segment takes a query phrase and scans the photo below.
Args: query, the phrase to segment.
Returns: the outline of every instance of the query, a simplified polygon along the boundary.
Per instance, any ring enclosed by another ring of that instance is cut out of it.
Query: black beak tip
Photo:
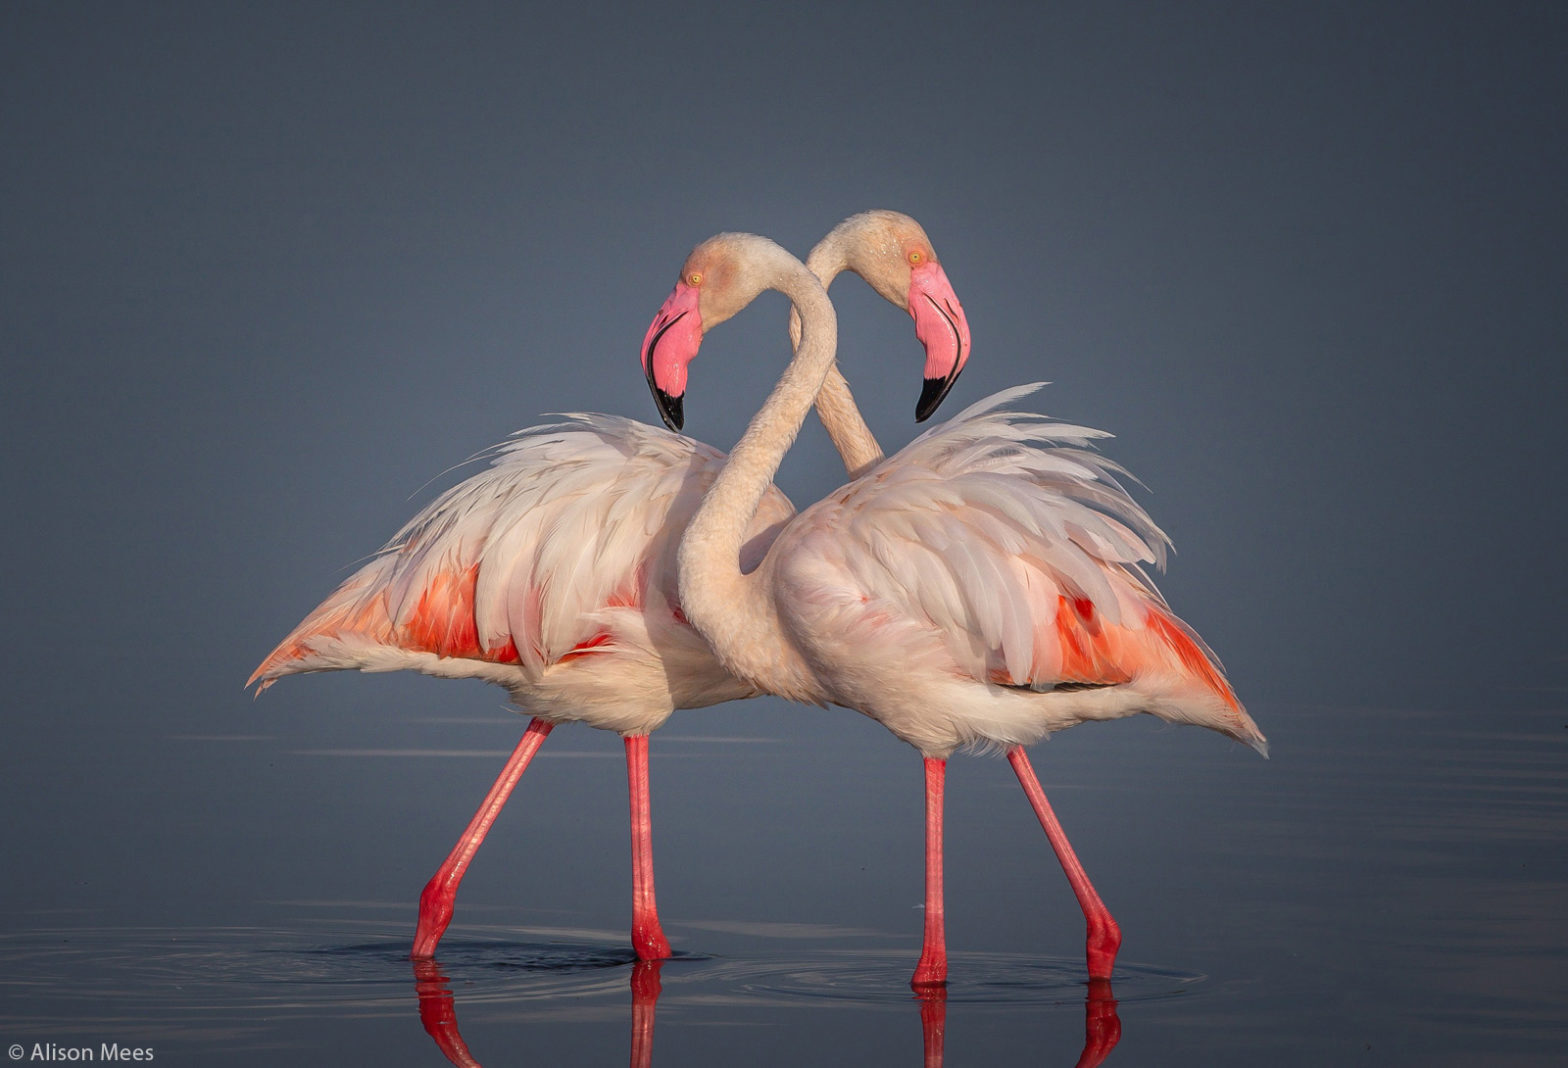
[[[656,405],[665,424],[670,430],[677,432],[681,431],[683,427],[683,396],[673,396],[654,386]]]
[[[921,395],[915,409],[916,422],[924,422],[935,412],[945,398],[952,386],[956,376],[934,379],[925,379]]]

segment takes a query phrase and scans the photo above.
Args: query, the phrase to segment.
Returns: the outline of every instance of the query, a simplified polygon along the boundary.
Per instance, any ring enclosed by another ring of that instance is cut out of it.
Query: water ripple
[[[51,929],[0,936],[0,1023],[8,1032],[61,1034],[64,1024],[87,1029],[108,1020],[155,1019],[176,1030],[282,1014],[291,1018],[400,1015],[411,1010],[416,976],[402,924],[364,924],[355,942],[326,946],[303,930],[274,927],[165,928],[161,927]],[[633,955],[623,941],[596,940],[580,929],[496,929],[490,937],[448,937],[433,967],[467,1005],[625,998]],[[805,956],[734,958],[679,954],[663,970],[666,999],[692,1004],[906,1006],[914,997],[907,981],[913,958],[906,950],[823,950]],[[952,953],[947,1001],[980,1005],[1081,1005],[1086,994],[1082,960],[1014,953]],[[1201,975],[1146,965],[1120,963],[1114,983],[1118,1000],[1133,1001],[1182,996],[1204,982]]]
[[[915,998],[908,981],[914,958],[906,951],[828,951],[803,959],[712,960],[694,976],[679,966],[665,970],[666,989],[675,997],[688,979],[723,989],[690,999],[705,1002],[838,1002],[862,1005],[873,1003],[905,1005]],[[1046,958],[1020,953],[950,953],[946,1000],[950,1003],[1009,1005],[1083,1005],[1086,980],[1082,959]],[[1205,980],[1202,975],[1134,963],[1118,963],[1113,983],[1118,1002],[1146,1000],[1186,995]]]
[[[325,1017],[406,1014],[412,1005],[415,974],[403,925],[386,924],[385,936],[346,945],[321,945],[303,931],[266,927],[170,928],[83,928],[40,930],[0,937],[0,1022],[8,1033],[64,1033],[114,1019],[156,1018],[167,1025],[278,1014]],[[464,985],[467,1000],[517,1002],[602,995],[624,996],[633,956],[629,948],[572,939],[531,941],[453,938],[443,943],[439,968]]]

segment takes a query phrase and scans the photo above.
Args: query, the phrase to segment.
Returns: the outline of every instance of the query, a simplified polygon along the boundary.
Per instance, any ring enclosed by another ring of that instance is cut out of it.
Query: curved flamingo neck
[[[858,478],[882,460],[884,453],[858,408],[847,381],[835,361],[830,367],[815,403],[817,414],[841,458],[851,479]],[[819,280],[825,292],[838,275],[849,267],[849,257],[842,229],[836,229],[814,248],[806,261],[806,266]],[[793,348],[798,348],[801,335],[800,315],[793,307],[790,318],[790,335]]]
[[[778,616],[767,594],[765,575],[771,570],[766,561],[748,576],[740,570],[740,553],[747,527],[822,386],[836,351],[836,315],[819,281],[794,260],[771,273],[762,288],[783,292],[800,312],[803,325],[801,341],[789,365],[735,447],[688,526],[678,551],[680,597],[683,611],[732,674],[787,697],[815,702],[801,673],[791,665]]]

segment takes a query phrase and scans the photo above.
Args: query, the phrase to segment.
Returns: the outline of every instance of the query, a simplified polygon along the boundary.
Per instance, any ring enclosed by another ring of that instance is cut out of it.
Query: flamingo
[[[722,454],[689,438],[612,415],[577,414],[555,424],[523,430],[492,450],[490,466],[441,494],[296,627],[251,675],[258,695],[284,675],[325,670],[414,670],[437,677],[482,679],[502,686],[533,719],[467,827],[421,894],[412,957],[430,959],[454,912],[457,889],[479,847],[541,743],[557,723],[576,721],[622,734],[626,756],[633,856],[633,945],[639,960],[666,959],[671,950],[658,918],[653,885],[647,737],[677,708],[695,708],[756,695],[758,690],[727,675],[681,612],[674,572],[677,538],[721,465]],[[885,259],[899,234],[924,241],[919,223],[896,212],[871,212],[846,220],[813,250],[827,281],[848,268],[881,288]],[[836,370],[824,388],[823,422],[851,468],[864,466],[882,455]],[[912,309],[918,335],[940,348],[956,337],[933,309],[940,303],[968,337],[961,310],[944,273],[923,280],[921,304],[900,292],[896,302]],[[764,489],[744,549],[744,563],[754,562],[794,510],[782,492]],[[961,363],[940,355],[932,359],[957,371]]]
[[[705,334],[769,288],[789,296],[804,326],[795,356],[735,447],[688,525],[677,556],[682,610],[734,676],[767,692],[805,703],[840,705],[872,717],[919,751],[924,761],[927,830],[923,948],[911,983],[918,989],[943,984],[947,974],[942,883],[942,809],[946,761],[959,747],[1004,749],[1084,911],[1090,980],[1109,979],[1122,936],[1058,823],[1026,755],[1026,746],[1072,724],[1145,712],[1173,722],[1204,725],[1265,752],[1267,744],[1200,637],[1172,613],[1141,568],[1163,564],[1167,538],[1116,480],[1124,471],[1087,448],[1104,434],[1010,408],[1038,385],[1003,390],[938,426],[789,521],[755,566],[742,556],[751,524],[835,354],[837,328],[832,306],[812,273],[775,243],[749,234],[720,234],[695,248],[646,335],[642,355],[661,411],[685,389],[687,370]],[[904,278],[916,279],[935,262],[927,245],[911,241],[899,261]],[[942,382],[947,367],[928,366],[927,379]]]

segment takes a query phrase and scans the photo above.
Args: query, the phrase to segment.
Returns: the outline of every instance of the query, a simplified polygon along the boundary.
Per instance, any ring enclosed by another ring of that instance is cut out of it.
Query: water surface
[[[905,838],[883,863],[856,863],[855,844],[884,813],[853,810],[854,781],[826,774],[811,791],[833,820],[816,827],[774,807],[778,823],[756,826],[743,792],[732,806],[712,804],[712,778],[776,780],[782,769],[834,761],[812,738],[762,717],[723,734],[671,730],[653,749],[662,913],[678,956],[658,966],[635,965],[625,938],[617,755],[580,730],[525,778],[516,803],[531,816],[488,840],[435,962],[408,960],[416,881],[405,899],[243,898],[210,901],[186,922],[122,924],[111,908],[15,912],[0,945],[0,1040],[70,1049],[109,1042],[152,1048],[160,1063],[608,1064],[970,1064],[1323,1064],[1555,1064],[1568,1050],[1568,948],[1562,904],[1568,869],[1567,721],[1545,712],[1477,717],[1374,710],[1282,709],[1267,718],[1277,754],[1267,763],[1202,733],[1137,722],[1068,733],[1037,750],[1036,761],[1127,937],[1111,983],[1085,982],[1080,917],[1023,802],[992,760],[958,757],[949,796],[951,981],[943,997],[917,998],[906,983],[919,949],[918,868],[917,771],[894,823]],[[455,793],[479,794],[504,748],[292,745],[275,734],[187,739],[303,777],[334,761],[363,769],[415,763],[447,770]],[[355,854],[304,856],[283,846],[311,837],[283,831],[265,866],[295,886],[330,886],[355,877]],[[588,812],[606,824],[565,842],[560,857],[589,853],[580,871],[537,872],[538,864],[575,794],[607,797]],[[388,823],[363,848],[397,858],[410,844]],[[729,850],[717,855],[683,827],[695,810]],[[908,757],[893,745],[840,756]],[[407,860],[410,871],[437,863],[440,851]],[[501,732],[507,725],[477,718],[472,730]],[[597,884],[586,898],[570,892],[577,879]],[[690,906],[728,902],[706,918]],[[460,826],[461,805],[436,822]]]

